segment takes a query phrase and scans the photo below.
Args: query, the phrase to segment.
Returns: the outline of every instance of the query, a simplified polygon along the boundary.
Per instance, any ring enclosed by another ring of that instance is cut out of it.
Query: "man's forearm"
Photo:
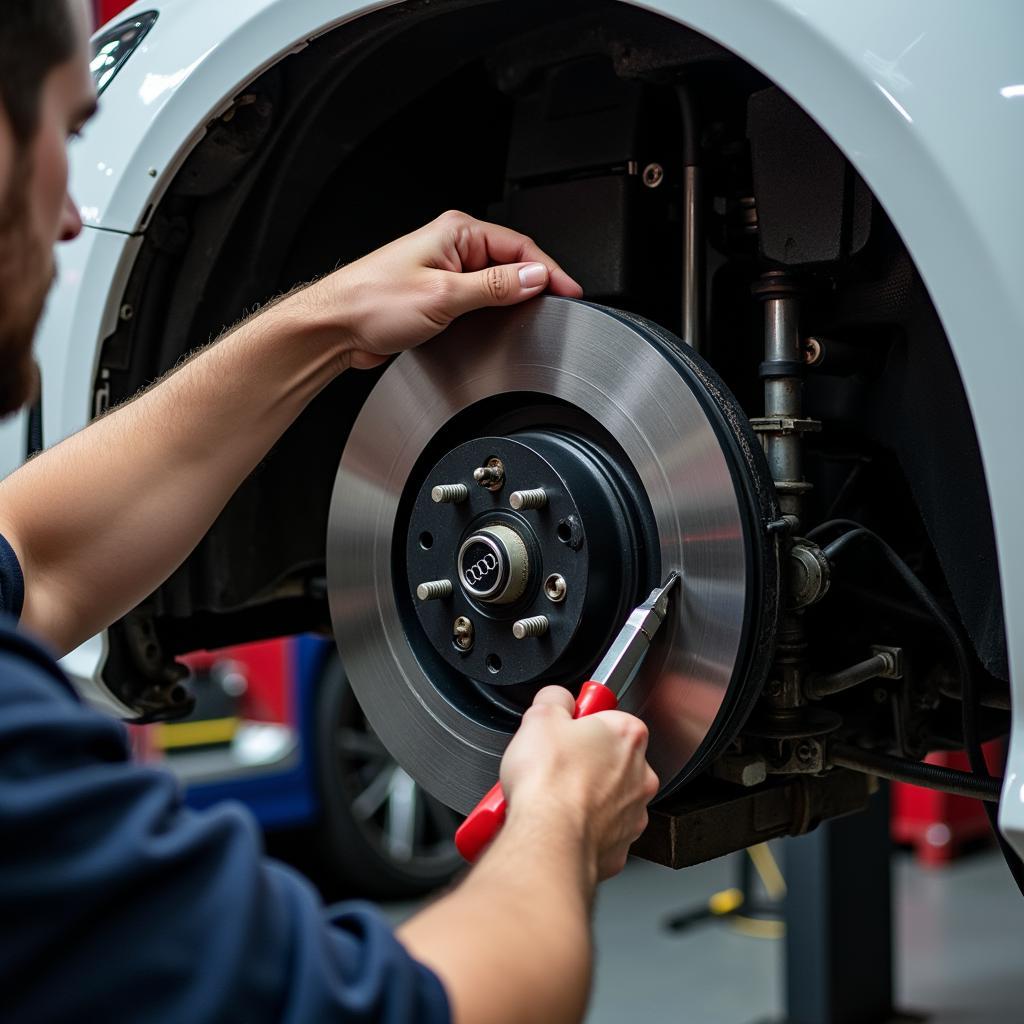
[[[511,813],[505,827],[479,864],[456,889],[401,926],[397,934],[412,954],[436,972],[447,989],[456,1024],[569,1024],[582,1020],[589,992],[592,964],[590,916],[596,876],[582,852],[577,829],[555,816],[526,810]]]
[[[27,584],[22,622],[63,654],[98,631],[142,600],[185,560],[240,484],[313,397],[342,369],[339,340],[317,324],[315,311],[306,309],[300,292],[230,333],[145,393],[30,461],[0,484],[0,531],[10,540],[22,562]]]

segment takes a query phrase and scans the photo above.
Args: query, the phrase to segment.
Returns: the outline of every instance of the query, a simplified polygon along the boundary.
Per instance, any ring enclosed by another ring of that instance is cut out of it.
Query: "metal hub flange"
[[[521,431],[506,437],[484,436],[461,444],[441,458],[424,478],[409,517],[405,550],[405,576],[422,635],[409,634],[415,647],[422,638],[452,668],[485,686],[506,687],[530,682],[540,686],[586,670],[597,652],[586,644],[600,643],[621,610],[619,595],[632,595],[641,587],[641,569],[634,548],[654,543],[653,517],[643,495],[629,494],[608,460],[592,442],[563,431]],[[474,468],[497,460],[504,466],[505,482],[500,490],[472,485]],[[423,581],[451,580],[454,586],[439,599],[418,600],[417,593]],[[437,501],[438,490],[469,480],[466,496],[458,502]],[[453,621],[467,617],[474,627],[471,646],[453,637]],[[536,507],[511,508],[513,494],[544,491]],[[551,600],[542,584],[554,574],[562,579],[558,600]],[[547,621],[517,630],[514,623],[542,617]]]

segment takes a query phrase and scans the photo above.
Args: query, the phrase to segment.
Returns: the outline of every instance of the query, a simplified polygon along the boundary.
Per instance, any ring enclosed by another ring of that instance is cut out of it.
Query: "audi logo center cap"
[[[506,603],[516,600],[525,590],[529,574],[528,552],[523,541],[515,531],[502,525],[494,524],[477,531],[462,544],[457,559],[460,582],[465,592],[474,599],[489,603]]]

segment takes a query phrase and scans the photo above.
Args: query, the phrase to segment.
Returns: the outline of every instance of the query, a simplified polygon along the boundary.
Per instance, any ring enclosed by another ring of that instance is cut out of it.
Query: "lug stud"
[[[550,575],[544,582],[543,589],[545,595],[552,603],[560,603],[565,599],[567,588],[566,580],[559,574],[555,573]]]
[[[468,618],[464,616],[460,616],[455,619],[453,626],[453,639],[456,645],[462,650],[467,651],[472,648],[474,641],[474,627],[472,621]]]
[[[436,503],[448,503],[457,504],[466,500],[469,495],[469,489],[463,484],[441,484],[432,488],[431,494],[432,500]]]
[[[509,504],[515,511],[544,508],[547,504],[547,496],[543,488],[536,488],[525,490],[513,491],[509,498]]]
[[[453,585],[451,581],[447,579],[425,582],[418,585],[416,589],[417,598],[422,601],[426,601],[450,597],[453,592]]]
[[[502,461],[496,457],[488,460],[487,465],[475,469],[473,473],[474,480],[481,486],[493,491],[497,491],[503,487],[505,480],[505,471]]]
[[[548,617],[540,615],[517,620],[512,627],[513,636],[517,639],[521,639],[541,636],[548,632],[549,624]]]

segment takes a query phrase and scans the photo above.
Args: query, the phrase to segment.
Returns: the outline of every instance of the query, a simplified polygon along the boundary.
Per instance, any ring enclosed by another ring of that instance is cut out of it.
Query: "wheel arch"
[[[636,5],[696,30],[749,63],[785,91],[817,121],[863,177],[901,235],[929,291],[953,351],[974,421],[994,524],[1012,679],[1024,673],[1024,631],[1014,632],[1008,624],[1024,619],[1024,543],[1015,512],[1024,498],[1024,477],[1009,470],[1019,462],[1015,444],[1017,381],[1024,378],[1024,292],[1015,280],[1015,184],[1024,176],[1024,148],[1019,143],[1024,98],[1011,88],[1023,75],[1012,45],[1024,28],[1024,10],[1003,0],[982,20],[967,13],[939,16],[928,0],[910,0],[896,9],[880,0],[846,8],[821,1],[753,0],[728,6],[707,0],[667,0]],[[237,5],[207,5],[198,0],[177,0],[162,7],[163,20],[147,40],[148,61],[130,60],[103,100],[119,124],[146,117],[147,132],[116,156],[118,173],[111,178],[84,146],[75,155],[75,182],[87,224],[129,234],[145,229],[148,216],[214,117],[227,106],[244,85],[286,55],[306,46],[309,40],[395,3],[339,5],[320,0],[297,6],[282,0],[262,0],[242,12]],[[1024,701],[1015,701],[1015,735],[1002,810],[1004,826],[1024,836],[1024,794],[1016,784],[1024,773]],[[973,37],[969,51],[961,43],[968,29]]]

